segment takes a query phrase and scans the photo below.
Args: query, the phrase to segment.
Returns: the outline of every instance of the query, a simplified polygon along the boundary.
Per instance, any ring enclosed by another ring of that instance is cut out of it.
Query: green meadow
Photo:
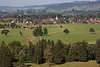
[[[35,29],[23,29],[25,28],[17,29],[9,29],[10,31],[7,36],[3,35],[0,33],[0,40],[0,44],[2,41],[6,41],[4,42],[9,43],[15,40],[18,41],[20,41],[23,45],[27,45],[29,43],[24,41],[26,40],[24,39],[28,39],[28,41],[33,41],[31,42],[36,43],[38,40],[43,38],[46,39],[54,40],[55,42],[60,39],[61,40],[65,43],[71,43],[84,40],[90,43],[90,44],[94,44],[98,38],[99,40],[100,38],[100,24],[62,24],[51,25],[47,24],[49,25],[42,25],[42,27],[46,27],[48,30],[48,36],[42,36],[36,37],[34,36],[32,31]],[[91,28],[94,28],[96,33],[97,34],[93,34],[89,32],[90,27]],[[69,29],[70,32],[71,33],[67,34],[63,32],[65,28]],[[19,31],[21,30],[23,32],[23,36],[20,36]],[[0,31],[1,33],[2,29],[0,29]],[[60,26],[62,25],[62,29]]]
[[[99,67],[99,65],[95,62],[97,61],[91,61],[87,62],[69,62],[64,64],[58,65],[53,65],[50,67]],[[33,65],[29,67],[47,67],[49,66],[45,63],[46,64],[39,64],[41,65],[35,64],[31,64]],[[29,63],[28,62],[28,64],[29,64]]]

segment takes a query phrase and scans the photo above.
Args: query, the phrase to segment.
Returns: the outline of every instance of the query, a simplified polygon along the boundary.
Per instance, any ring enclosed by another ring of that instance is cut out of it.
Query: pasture
[[[88,62],[69,62],[64,64],[58,65],[53,65],[50,67],[98,67],[100,65],[96,64],[96,61],[90,61]],[[31,67],[47,67],[49,66],[45,63],[46,64],[39,64],[41,65],[34,64],[33,63]]]
[[[98,38],[99,40],[100,38],[100,26],[99,24],[61,24],[51,25],[47,24],[49,25],[42,25],[42,27],[46,27],[48,30],[48,36],[41,36],[37,37],[33,36],[33,32],[31,32],[35,29],[26,29],[22,28],[18,29],[9,29],[10,31],[7,36],[3,35],[0,33],[0,39],[0,43],[3,41],[7,42],[8,43],[9,43],[15,40],[18,41],[20,41],[23,45],[27,45],[28,43],[28,41],[33,41],[31,42],[35,43],[40,39],[45,38],[43,39],[48,39],[56,41],[60,39],[61,40],[65,43],[71,43],[84,40],[90,43],[90,44],[94,44]],[[96,32],[96,34],[91,34],[89,31],[90,28],[94,28]],[[68,34],[67,34],[63,32],[65,28],[69,29],[70,33]],[[20,36],[19,31],[22,31],[23,32],[23,36]],[[0,29],[0,31],[1,33],[2,29]],[[62,29],[60,26],[62,25]],[[25,25],[24,23],[23,25]]]

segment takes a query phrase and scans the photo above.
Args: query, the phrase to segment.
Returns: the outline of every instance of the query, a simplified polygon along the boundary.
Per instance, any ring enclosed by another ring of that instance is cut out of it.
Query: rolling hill
[[[79,13],[77,14],[84,13],[99,13],[100,11],[100,6],[99,8],[100,4],[100,0],[96,1],[78,1],[67,3],[52,4],[42,5],[29,6],[19,7],[14,7],[4,6],[0,6],[2,12],[2,9],[4,11],[5,10],[9,12],[12,11],[16,11],[17,13],[17,10],[23,10],[24,12],[37,13],[35,12],[40,13],[58,13],[62,14],[63,13],[64,14],[69,13],[73,14],[71,13],[76,13],[74,14]]]

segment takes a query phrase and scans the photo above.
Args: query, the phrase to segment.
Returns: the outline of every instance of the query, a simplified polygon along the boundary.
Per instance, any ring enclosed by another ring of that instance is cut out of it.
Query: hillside
[[[58,13],[62,14],[63,12],[63,14],[70,13],[72,14],[73,13],[77,14],[78,12],[78,14],[83,13],[99,13],[100,11],[100,6],[99,8],[100,4],[100,1],[99,0],[97,1],[78,1],[67,3],[52,4],[47,5],[49,4],[45,5],[37,5],[31,6],[17,7],[2,6],[0,6],[1,10],[0,8],[1,11],[12,12],[12,11],[17,12],[17,10],[22,11],[22,10],[27,13],[42,13],[40,14],[45,13]]]

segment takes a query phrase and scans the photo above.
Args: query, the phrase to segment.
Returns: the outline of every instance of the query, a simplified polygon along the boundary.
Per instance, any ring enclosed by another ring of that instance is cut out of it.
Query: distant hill
[[[60,13],[61,15],[61,13],[65,14],[68,13],[72,13],[70,14],[75,13],[76,15],[76,13],[80,14],[81,13],[99,13],[100,11],[100,0],[96,0],[98,1],[78,1],[67,3],[54,4],[44,5],[39,5],[31,6],[17,7],[1,6],[0,7],[2,9],[6,9],[6,12],[8,7],[9,9],[8,10],[10,13],[10,10],[15,10],[13,11],[22,10],[26,12],[27,11],[31,13],[32,12],[33,13],[37,13],[35,12],[40,13]]]

